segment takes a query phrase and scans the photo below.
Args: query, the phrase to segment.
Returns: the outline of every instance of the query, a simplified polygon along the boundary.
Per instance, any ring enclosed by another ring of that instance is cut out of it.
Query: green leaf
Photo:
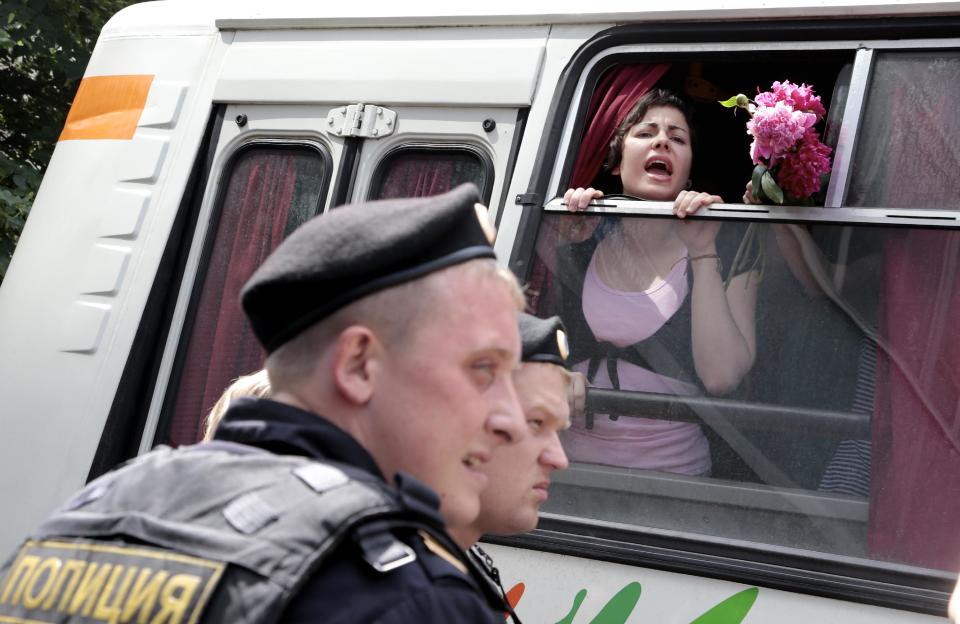
[[[573,624],[574,618],[577,614],[581,605],[587,596],[587,589],[581,589],[576,595],[572,606],[567,615],[555,624]]]
[[[774,180],[770,172],[766,171],[762,176],[761,181],[762,189],[765,196],[778,205],[782,205],[784,200],[784,196],[783,192]]]
[[[747,96],[741,93],[726,100],[718,101],[722,106],[729,108],[737,107],[747,109],[751,106],[751,102]]]
[[[754,587],[740,592],[718,604],[696,619],[690,624],[740,624],[752,608],[759,592],[758,588]]]
[[[752,173],[752,196],[755,201],[760,202],[761,200],[761,178],[767,171],[767,166],[760,164],[755,167]]]
[[[726,100],[718,101],[718,103],[727,108],[732,108],[737,107],[738,103],[737,102],[739,96],[734,96]]]

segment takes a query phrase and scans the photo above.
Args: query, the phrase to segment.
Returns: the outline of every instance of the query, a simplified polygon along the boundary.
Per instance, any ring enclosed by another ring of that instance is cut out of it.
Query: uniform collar
[[[325,459],[352,465],[384,479],[383,475],[371,455],[349,434],[321,416],[293,406],[266,399],[257,399],[244,397],[232,401],[215,433],[214,439],[240,443],[259,448],[281,455],[298,455],[318,459]]]

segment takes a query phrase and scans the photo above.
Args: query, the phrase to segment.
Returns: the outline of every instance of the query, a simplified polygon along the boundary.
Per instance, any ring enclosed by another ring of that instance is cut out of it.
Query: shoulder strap
[[[495,565],[493,560],[478,544],[474,544],[468,551],[471,561],[474,565],[484,576],[486,584],[492,587],[498,594],[501,603],[501,607],[512,619],[515,624],[522,624],[519,618],[506,598],[506,592],[502,584],[499,571]]]

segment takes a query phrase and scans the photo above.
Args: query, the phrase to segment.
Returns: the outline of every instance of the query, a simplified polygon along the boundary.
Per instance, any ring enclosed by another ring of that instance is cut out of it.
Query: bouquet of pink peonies
[[[751,117],[746,125],[748,134],[754,137],[749,152],[755,166],[752,177],[752,191],[754,200],[779,204],[803,204],[821,188],[821,175],[829,173],[831,168],[830,154],[832,150],[821,142],[819,134],[813,127],[826,113],[819,96],[814,95],[813,87],[803,84],[798,86],[788,81],[773,83],[770,91],[758,93],[753,101],[741,94],[719,103],[727,108],[745,108]]]

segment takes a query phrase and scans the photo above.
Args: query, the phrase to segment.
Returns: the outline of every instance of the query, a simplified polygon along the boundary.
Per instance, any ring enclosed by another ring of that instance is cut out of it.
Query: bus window
[[[953,339],[954,311],[960,308],[960,233],[945,216],[942,229],[889,220],[885,206],[959,209],[952,172],[958,162],[956,117],[948,103],[956,93],[956,52],[878,52],[868,80],[855,68],[852,52],[801,52],[791,58],[773,55],[749,63],[729,51],[721,61],[651,64],[633,73],[631,85],[655,73],[650,85],[669,87],[693,100],[699,136],[692,177],[693,186],[739,202],[751,170],[743,124],[716,105],[717,94],[746,93],[781,79],[814,84],[828,111],[826,141],[851,158],[851,145],[836,143],[846,113],[862,105],[848,206],[866,206],[857,214],[843,206],[806,212],[765,210],[774,219],[726,218],[720,224],[715,262],[724,290],[700,288],[681,244],[672,258],[655,252],[683,226],[651,203],[611,198],[600,208],[572,215],[555,201],[540,219],[528,266],[533,306],[539,315],[560,314],[569,329],[573,365],[591,380],[586,413],[563,437],[573,467],[556,477],[545,512],[609,526],[644,527],[839,556],[949,570],[960,568],[960,537],[951,526],[960,513],[957,480],[960,469],[960,435],[956,407],[960,402],[960,342]],[[728,332],[737,288],[751,289],[737,331],[756,337],[750,367],[731,383],[719,386],[705,380],[703,363],[715,336]],[[619,106],[616,94],[603,94],[629,66],[613,66],[580,101],[587,111],[580,145],[592,146],[591,120],[605,118],[605,101]],[[563,171],[575,181],[556,188],[590,185],[617,194],[619,180],[598,166],[584,175],[576,151]],[[644,271],[652,276],[643,287],[627,288],[623,276]],[[869,84],[865,99],[848,103],[848,94]],[[909,101],[925,107],[914,116]],[[927,181],[919,191],[909,180]],[[822,205],[827,189],[814,199]]]
[[[374,174],[369,199],[386,199],[434,195],[445,192],[463,183],[472,182],[479,188],[484,199],[488,199],[493,180],[492,167],[488,157],[475,148],[454,146],[417,146],[402,146],[390,152],[378,166]]]
[[[695,361],[699,331],[720,331],[719,322],[697,326],[692,319],[710,304],[696,300],[696,284],[686,259],[643,292],[626,292],[604,281],[615,270],[597,248],[620,232],[655,230],[666,237],[676,222],[664,218],[603,216],[592,239],[580,243],[558,240],[540,246],[556,250],[549,264],[557,276],[550,297],[541,300],[539,315],[560,314],[568,326],[574,367],[588,376],[591,386],[587,413],[564,434],[565,447],[574,467],[558,477],[546,511],[596,519],[945,569],[955,569],[960,546],[952,528],[955,486],[960,446],[955,414],[960,395],[956,374],[960,351],[951,331],[960,296],[955,277],[960,231],[913,228],[723,222],[717,243],[726,278],[736,271],[729,264],[746,237],[761,238],[763,274],[756,291],[756,360],[737,388],[721,395],[704,388]],[[557,222],[582,216],[546,215],[541,232],[564,231]],[[623,254],[620,263],[643,263],[645,257]]]
[[[322,203],[329,174],[329,156],[314,144],[286,145],[253,143],[241,148],[228,168],[215,221],[210,226],[204,276],[198,278],[200,287],[184,333],[187,337],[179,370],[172,416],[159,441],[173,445],[194,443],[202,437],[207,413],[234,378],[258,370],[262,365],[264,353],[250,330],[239,304],[239,290],[255,269],[284,238],[298,226],[317,213]]]
[[[960,52],[955,51],[901,51],[877,53],[865,109],[848,198],[848,204],[855,206],[941,209],[956,210],[960,204],[960,188],[956,183],[956,171],[960,170],[960,146],[956,139],[960,134],[960,118],[956,111],[956,103],[960,98]]]

